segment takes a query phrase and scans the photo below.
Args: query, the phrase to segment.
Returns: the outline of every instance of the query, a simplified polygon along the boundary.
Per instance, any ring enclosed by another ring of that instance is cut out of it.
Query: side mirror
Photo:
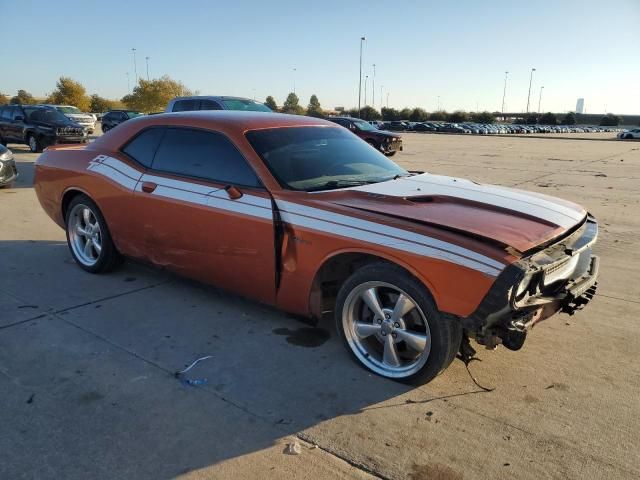
[[[14,121],[24,121],[24,117],[20,115],[16,115],[18,116],[14,117]]]

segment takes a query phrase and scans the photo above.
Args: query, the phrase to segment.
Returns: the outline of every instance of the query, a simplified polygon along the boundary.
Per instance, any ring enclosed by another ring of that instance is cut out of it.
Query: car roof
[[[130,139],[132,135],[148,127],[159,126],[196,128],[215,130],[232,135],[242,134],[247,131],[254,130],[277,128],[317,126],[336,128],[343,128],[334,123],[313,117],[298,115],[278,114],[270,112],[238,111],[230,110],[202,110],[194,111],[163,113],[136,117],[127,121],[124,128],[115,129],[107,135],[100,136],[92,142],[92,146],[99,148],[106,145],[113,149],[115,145],[121,145]]]
[[[203,95],[205,96],[197,95],[189,96],[175,97],[172,101],[184,100],[189,99],[204,99],[223,100],[227,99],[238,100],[245,100],[254,101],[257,103],[262,103],[252,99],[244,97],[232,96],[221,96]]]

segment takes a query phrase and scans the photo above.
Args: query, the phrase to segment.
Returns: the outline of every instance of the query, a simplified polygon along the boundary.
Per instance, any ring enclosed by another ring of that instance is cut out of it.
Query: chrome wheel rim
[[[415,300],[400,288],[384,282],[372,281],[358,285],[348,295],[343,308],[342,317],[342,324],[346,339],[352,351],[360,361],[373,371],[386,377],[403,378],[414,374],[424,366],[429,356],[431,348],[431,338],[428,320]]]
[[[102,249],[102,236],[99,222],[94,212],[87,206],[83,204],[75,205],[69,214],[67,227],[68,231],[70,245],[78,261],[84,265],[90,267],[96,264],[100,256]]]
[[[33,135],[29,137],[29,146],[32,152],[35,152],[37,149],[37,145],[35,137]]]

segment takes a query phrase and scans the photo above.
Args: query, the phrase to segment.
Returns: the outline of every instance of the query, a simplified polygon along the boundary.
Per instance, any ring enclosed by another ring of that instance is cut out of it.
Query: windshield
[[[135,117],[143,115],[143,114],[139,112],[135,112],[129,111],[125,113],[129,119],[134,118],[136,118]]]
[[[246,136],[254,149],[283,187],[294,190],[312,191],[327,190],[370,183],[377,183],[409,174],[378,151],[345,129],[331,127],[315,126],[267,129],[247,132]]]
[[[366,131],[374,131],[378,130],[377,128],[365,121],[359,120],[354,120],[353,122],[359,130]]]
[[[51,123],[69,123],[69,120],[65,116],[55,109],[51,108],[23,107],[23,109],[29,121],[35,121]]]
[[[60,107],[55,107],[56,109],[64,114],[82,114],[83,112],[77,108],[72,106],[58,106]]]
[[[226,109],[230,110],[251,111],[272,112],[270,108],[263,104],[259,102],[253,100],[245,99],[227,99],[222,101]]]

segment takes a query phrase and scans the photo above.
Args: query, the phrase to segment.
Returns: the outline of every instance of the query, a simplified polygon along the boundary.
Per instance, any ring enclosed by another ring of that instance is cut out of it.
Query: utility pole
[[[376,68],[376,64],[373,64],[373,69],[372,88],[372,107],[375,108],[375,80]]]
[[[535,72],[537,70],[534,68],[531,69],[530,77],[530,81],[528,95],[526,111],[527,115],[529,113],[530,101],[530,97],[532,82],[533,72]]]
[[[132,48],[133,58],[134,68],[134,72],[136,84],[138,83],[138,78],[136,60],[136,48]]]
[[[506,95],[507,78],[509,73],[508,71],[505,71],[504,87],[503,92],[502,107],[502,111],[501,109],[503,120],[504,120],[505,101]]]
[[[539,99],[538,109],[538,113],[541,113],[541,100],[544,87],[545,86],[541,86],[540,90]]]
[[[296,91],[296,72],[297,70],[294,66],[293,71],[293,92],[295,95]]]
[[[147,81],[150,81],[149,70],[149,63],[150,57],[148,56],[145,57],[146,63],[146,69]]]
[[[367,87],[368,75],[365,75],[364,93],[364,105],[366,108],[367,104]]]
[[[358,104],[358,116],[360,119],[361,113],[361,98],[362,76],[362,58],[363,44],[367,37],[363,36],[360,39],[360,56],[359,79],[359,83]]]

